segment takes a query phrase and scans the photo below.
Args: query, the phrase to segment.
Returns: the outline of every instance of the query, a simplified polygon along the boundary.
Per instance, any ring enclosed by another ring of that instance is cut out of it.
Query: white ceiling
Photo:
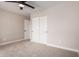
[[[32,12],[34,11],[35,10],[28,7],[26,5],[23,10],[20,10],[17,3],[5,2],[0,2],[0,8],[4,9],[8,11],[16,13],[22,15],[29,17],[31,12]],[[48,2],[50,1],[28,1],[28,3],[38,9],[39,9],[43,10],[48,8],[52,6],[54,6],[58,3],[53,1]]]

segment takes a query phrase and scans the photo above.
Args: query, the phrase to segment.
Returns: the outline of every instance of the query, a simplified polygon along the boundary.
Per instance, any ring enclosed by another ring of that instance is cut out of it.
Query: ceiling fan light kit
[[[24,6],[23,4],[19,4],[20,10],[23,10]]]

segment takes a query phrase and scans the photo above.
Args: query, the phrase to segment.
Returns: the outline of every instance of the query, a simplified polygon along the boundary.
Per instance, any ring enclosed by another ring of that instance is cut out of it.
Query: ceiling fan
[[[28,1],[4,1],[7,2],[16,3],[20,4],[19,5],[20,10],[23,10],[24,6],[27,6],[33,9],[35,9],[35,7],[33,7],[33,6],[26,3]]]

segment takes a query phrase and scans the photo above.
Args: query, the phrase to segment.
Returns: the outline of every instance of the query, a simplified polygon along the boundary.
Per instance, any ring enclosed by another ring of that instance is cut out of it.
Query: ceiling
[[[32,9],[27,6],[25,6],[23,10],[20,10],[17,3],[5,2],[0,2],[0,8],[8,11],[16,13],[22,15],[29,17],[30,15],[34,10],[35,9]],[[43,10],[48,8],[52,6],[54,6],[58,3],[57,2],[51,1],[27,1],[29,2],[25,2],[27,3],[35,7],[35,8]]]

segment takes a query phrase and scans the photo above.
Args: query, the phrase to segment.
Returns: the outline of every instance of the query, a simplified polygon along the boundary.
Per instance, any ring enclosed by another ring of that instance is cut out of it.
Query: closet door
[[[24,39],[30,39],[29,28],[29,22],[31,21],[27,20],[24,20]]]
[[[37,17],[38,18],[34,18],[30,21],[32,21],[32,32],[31,30],[32,36],[32,40],[31,38],[32,41],[39,42],[40,38],[38,37],[40,37],[39,33],[40,35],[39,30],[40,30],[39,27],[40,23],[39,25],[39,18]]]
[[[45,15],[44,17],[40,17],[40,42],[43,43],[47,43],[47,17]]]

